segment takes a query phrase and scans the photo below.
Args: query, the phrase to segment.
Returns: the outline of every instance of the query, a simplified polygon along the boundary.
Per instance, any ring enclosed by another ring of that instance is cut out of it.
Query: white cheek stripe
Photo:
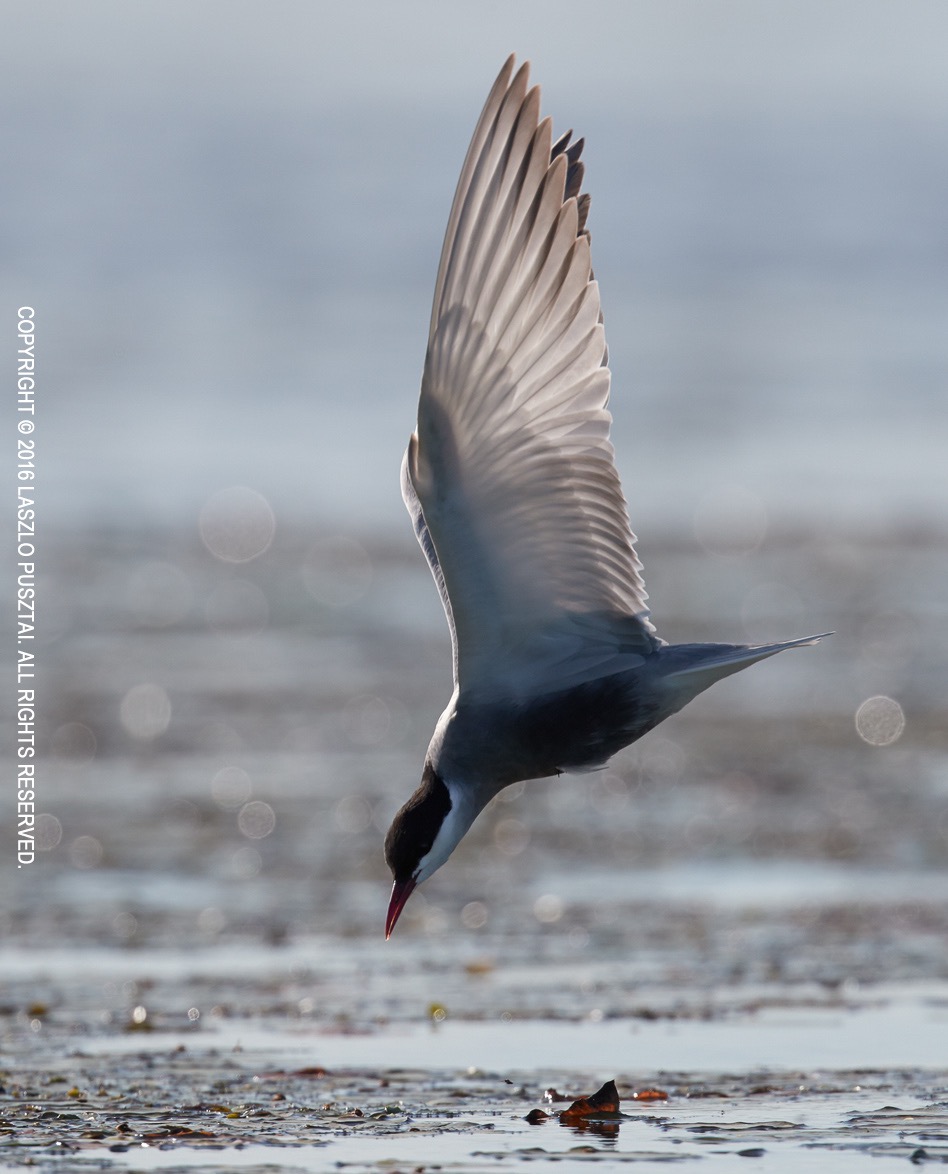
[[[464,793],[445,781],[451,800],[451,807],[442,824],[428,853],[420,860],[418,869],[415,875],[418,883],[425,881],[445,863],[476,818],[477,810],[472,810],[472,804],[464,802]]]

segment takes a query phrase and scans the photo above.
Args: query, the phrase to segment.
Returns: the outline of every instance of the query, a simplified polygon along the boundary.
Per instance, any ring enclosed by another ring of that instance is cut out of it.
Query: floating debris
[[[619,1096],[614,1080],[607,1082],[595,1093],[588,1097],[576,1099],[569,1107],[560,1113],[560,1121],[564,1123],[572,1123],[581,1118],[602,1118],[608,1116],[612,1117],[620,1115]]]

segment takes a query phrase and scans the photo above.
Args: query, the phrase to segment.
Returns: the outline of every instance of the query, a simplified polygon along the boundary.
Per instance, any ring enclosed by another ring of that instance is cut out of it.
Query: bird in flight
[[[583,192],[582,141],[565,134],[554,142],[549,118],[540,117],[540,93],[511,55],[496,79],[474,132],[450,212],[436,283],[417,422],[401,466],[402,493],[440,593],[452,640],[454,690],[430,741],[419,787],[394,818],[384,844],[394,882],[385,926],[388,938],[412,891],[444,864],[491,797],[515,782],[598,767],[720,679],[786,648],[817,643],[819,636],[762,645],[708,644],[669,645],[655,634],[610,439],[609,370],[598,286],[590,266],[589,195]]]

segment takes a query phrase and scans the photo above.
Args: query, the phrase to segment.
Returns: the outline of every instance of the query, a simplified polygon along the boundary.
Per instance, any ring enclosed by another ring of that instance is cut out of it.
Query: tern
[[[420,786],[396,815],[385,839],[385,856],[394,880],[386,922],[388,939],[412,891],[444,864],[489,800],[512,783],[596,768],[721,679],[788,648],[814,644],[830,633],[771,644],[669,644],[658,637],[646,607],[647,597],[609,435],[610,375],[599,292],[590,264],[589,195],[583,192],[582,139],[572,143],[572,131],[553,141],[550,118],[540,118],[540,88],[529,86],[529,62],[517,69],[512,55],[498,75],[473,134],[450,213],[436,283],[417,419],[401,468],[402,493],[440,594],[452,638],[454,690],[429,743]]]

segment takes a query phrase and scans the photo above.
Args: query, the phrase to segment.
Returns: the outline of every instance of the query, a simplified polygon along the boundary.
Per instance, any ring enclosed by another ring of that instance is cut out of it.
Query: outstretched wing
[[[456,682],[465,688],[495,688],[518,680],[524,688],[550,690],[622,668],[658,644],[647,618],[646,595],[609,437],[609,374],[598,287],[592,275],[586,219],[590,197],[582,193],[581,140],[571,146],[569,133],[553,144],[550,118],[540,120],[540,89],[528,87],[528,65],[515,72],[512,56],[499,74],[474,133],[451,210],[436,285],[416,433],[411,438],[403,466],[403,493],[444,601],[454,644]]]

